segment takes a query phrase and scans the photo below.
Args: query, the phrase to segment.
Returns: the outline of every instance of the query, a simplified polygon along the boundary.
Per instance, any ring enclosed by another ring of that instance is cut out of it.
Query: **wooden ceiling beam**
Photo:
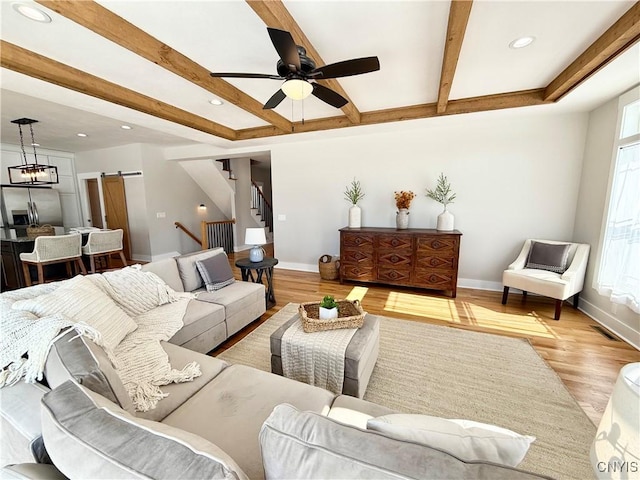
[[[546,104],[553,102],[548,102],[543,99],[544,89],[527,90],[455,100],[450,101],[444,115],[451,115]],[[366,112],[361,113],[361,125],[371,125],[375,124],[434,117],[443,115],[437,113],[437,103],[430,103],[405,107]],[[299,133],[350,127],[354,126],[343,116],[304,121],[304,124],[296,122],[292,133]],[[237,140],[243,140],[261,138],[285,134],[268,126],[237,130]]]
[[[557,101],[628,48],[640,40],[640,2],[636,2],[631,8],[562,72],[546,87],[544,97],[545,101]]]
[[[309,57],[313,59],[318,67],[326,64],[310,41],[286,8],[281,0],[246,0],[248,4],[263,21],[269,27],[289,31],[297,45],[301,45],[305,48]],[[338,81],[335,79],[328,79],[326,80],[318,80],[318,83],[322,84],[338,93],[348,100],[348,103],[342,107],[342,110],[352,124],[356,125],[360,123],[361,114]]]
[[[35,0],[40,4],[144,58],[191,82],[284,131],[291,131],[292,125],[290,121],[271,110],[264,110],[261,103],[224,80],[210,76],[210,71],[145,32],[94,1],[48,0]]]
[[[213,135],[230,140],[235,140],[237,136],[235,131],[227,127],[147,96],[48,58],[0,39],[0,66],[50,83],[129,108]]]
[[[437,113],[441,114],[445,112],[457,65],[466,29],[471,11],[472,4],[472,0],[452,0],[450,7],[447,31],[440,81],[437,105]]]

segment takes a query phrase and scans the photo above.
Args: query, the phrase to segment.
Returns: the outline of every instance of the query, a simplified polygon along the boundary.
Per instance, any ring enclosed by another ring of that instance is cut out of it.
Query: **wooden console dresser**
[[[415,287],[436,290],[449,291],[452,297],[456,298],[460,239],[462,233],[456,230],[445,232],[429,229],[365,228],[340,228],[340,281],[349,280]]]

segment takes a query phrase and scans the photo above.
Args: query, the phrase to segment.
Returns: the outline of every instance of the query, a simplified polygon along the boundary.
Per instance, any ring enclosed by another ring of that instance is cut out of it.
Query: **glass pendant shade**
[[[282,84],[281,89],[285,94],[289,98],[295,100],[302,100],[306,98],[311,94],[313,90],[313,86],[308,82],[304,80],[294,78],[286,81]]]
[[[11,121],[19,126],[20,141],[22,152],[23,164],[8,167],[9,184],[22,185],[38,185],[57,184],[59,183],[57,167],[38,163],[32,124],[37,122],[37,120],[24,118]],[[28,163],[24,143],[22,129],[22,125],[29,125],[31,136],[31,143],[33,150],[34,163]]]

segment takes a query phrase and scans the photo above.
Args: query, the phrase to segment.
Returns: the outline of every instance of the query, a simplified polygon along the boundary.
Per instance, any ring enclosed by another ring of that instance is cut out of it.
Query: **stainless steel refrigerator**
[[[19,187],[7,187],[3,186],[1,190],[2,204],[2,221],[5,228],[15,229],[26,232],[26,228],[31,224],[42,225],[63,226],[61,204],[58,191],[51,188]],[[19,232],[17,236],[23,236]]]

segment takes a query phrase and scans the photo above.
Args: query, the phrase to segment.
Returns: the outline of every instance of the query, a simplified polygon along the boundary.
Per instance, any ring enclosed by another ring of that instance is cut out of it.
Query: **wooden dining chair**
[[[118,253],[124,267],[127,263],[123,248],[123,229],[116,229],[114,230],[109,230],[93,231],[89,233],[87,242],[82,248],[82,253],[89,258],[90,264],[90,273],[96,273],[96,259],[102,258],[106,257],[107,263],[107,268],[111,268],[111,256]]]
[[[30,265],[35,265],[38,273],[38,283],[41,284],[45,282],[44,273],[44,266],[59,263],[66,263],[67,273],[70,278],[73,274],[71,266],[75,266],[76,272],[87,273],[82,260],[82,237],[78,234],[68,234],[70,235],[48,236],[40,236],[35,239],[33,252],[20,254],[26,285],[31,287],[32,283],[30,272]]]

